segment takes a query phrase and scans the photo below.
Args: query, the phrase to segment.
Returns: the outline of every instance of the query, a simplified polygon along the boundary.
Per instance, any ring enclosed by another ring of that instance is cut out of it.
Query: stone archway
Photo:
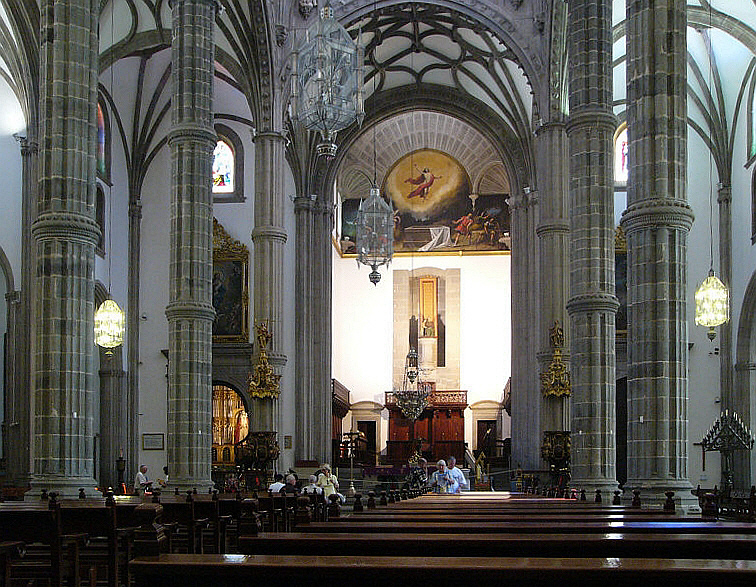
[[[754,403],[756,399],[751,391],[756,385],[756,272],[751,277],[746,289],[741,309],[736,338],[736,353],[735,372],[731,403],[732,409],[736,411],[744,422],[748,423],[751,430],[754,428],[753,415],[756,411]],[[755,456],[753,452],[738,451],[734,457],[734,488],[738,490],[747,490],[750,486],[751,473],[756,467]]]

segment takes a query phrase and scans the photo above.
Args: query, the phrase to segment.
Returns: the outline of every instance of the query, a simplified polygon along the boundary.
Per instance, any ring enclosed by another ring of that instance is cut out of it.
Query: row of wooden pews
[[[355,501],[354,511],[332,511],[329,521],[310,521],[302,514],[293,532],[252,532],[238,537],[239,554],[182,556],[169,554],[136,559],[130,564],[138,585],[199,585],[210,580],[216,587],[258,580],[352,582],[368,585],[418,582],[448,585],[471,582],[476,585],[503,584],[522,581],[529,585],[628,585],[665,583],[665,587],[714,584],[751,585],[756,579],[756,524],[713,521],[677,515],[674,511],[530,496],[516,497],[507,493],[468,493],[455,496],[426,495],[410,500],[394,495],[393,503],[375,496]]]

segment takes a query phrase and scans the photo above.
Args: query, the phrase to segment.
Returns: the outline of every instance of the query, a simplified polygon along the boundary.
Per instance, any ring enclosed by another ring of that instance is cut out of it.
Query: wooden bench
[[[158,557],[142,557],[132,560],[130,567],[137,587],[181,587],[210,584],[214,587],[234,587],[249,583],[269,584],[272,580],[278,584],[324,582],[335,585],[358,584],[362,586],[428,584],[457,587],[463,584],[482,586],[523,584],[532,587],[589,587],[655,585],[670,587],[687,587],[704,584],[751,587],[756,581],[756,561],[710,559],[706,560],[629,558],[465,557],[442,558],[433,557],[271,555],[162,555]]]
[[[314,522],[308,525],[307,532],[318,533],[438,533],[443,534],[466,533],[491,534],[502,533],[605,533],[609,532],[636,533],[678,533],[689,532],[706,534],[711,533],[731,533],[756,534],[756,525],[742,522],[709,522],[691,518],[680,518],[668,521],[604,520],[549,521],[544,519],[537,521],[495,521],[483,523],[462,521],[450,522],[427,522],[420,520],[409,522],[394,522],[386,521],[376,522],[360,521],[350,518],[342,521]]]
[[[255,537],[241,537],[239,545],[241,553],[259,555],[375,556],[421,556],[428,555],[444,557],[566,557],[677,558],[702,559],[706,558],[756,560],[756,534],[700,534],[696,533],[630,534],[617,533],[570,534],[550,533],[528,534],[433,534],[405,533],[401,534],[349,533],[318,534],[306,532],[262,533]]]

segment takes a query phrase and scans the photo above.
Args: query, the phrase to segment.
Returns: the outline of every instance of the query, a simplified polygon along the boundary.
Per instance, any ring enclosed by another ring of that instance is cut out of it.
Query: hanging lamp
[[[112,349],[123,344],[125,328],[125,314],[116,302],[110,297],[111,285],[111,268],[112,248],[111,244],[112,222],[112,183],[109,188],[108,209],[107,245],[108,297],[97,309],[94,315],[94,340],[97,345],[105,349],[107,355],[112,355]],[[115,63],[112,63],[110,73],[110,92],[112,97],[114,85],[114,73]],[[111,34],[113,34],[113,17],[111,13]],[[113,44],[113,38],[110,43]]]
[[[708,327],[707,336],[712,342],[716,336],[716,327],[726,323],[729,319],[729,292],[726,286],[715,274],[713,267],[713,211],[711,177],[712,158],[711,147],[709,145],[709,170],[710,188],[709,193],[710,215],[709,219],[710,229],[710,267],[708,275],[695,291],[695,321],[696,325]],[[709,61],[709,92],[713,83],[711,79],[713,66],[713,48],[710,41],[708,49]],[[710,19],[709,30],[711,30],[711,6],[709,6],[709,15]]]

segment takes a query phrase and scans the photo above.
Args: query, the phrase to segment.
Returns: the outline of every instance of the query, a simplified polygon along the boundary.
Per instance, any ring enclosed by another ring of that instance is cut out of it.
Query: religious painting
[[[356,232],[357,218],[360,204],[362,200],[357,198],[351,198],[343,201],[341,211],[342,220],[341,241],[341,249],[343,254],[356,253]]]
[[[394,222],[394,251],[442,252],[449,251],[500,251],[509,249],[509,212],[505,194],[479,195],[472,193],[470,178],[462,165],[448,154],[433,149],[422,149],[403,156],[392,167],[386,177],[383,192],[389,197],[395,213]]]
[[[231,238],[214,218],[213,248],[212,302],[216,315],[213,325],[213,342],[249,342],[248,307],[248,251],[245,245]]]

